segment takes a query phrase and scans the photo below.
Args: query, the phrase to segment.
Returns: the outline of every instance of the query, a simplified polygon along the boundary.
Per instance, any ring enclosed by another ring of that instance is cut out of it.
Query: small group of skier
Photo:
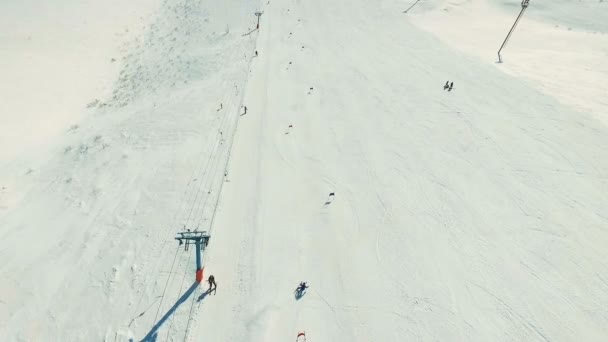
[[[445,90],[451,91],[453,88],[453,83],[455,82],[450,82],[449,80],[447,81],[446,82],[446,83],[443,88]]]
[[[209,287],[207,291],[210,293],[213,291],[217,291],[217,285],[215,280],[214,275],[210,275],[208,279]],[[305,290],[309,287],[305,281],[302,281],[296,289],[296,292],[295,290],[297,296],[300,297],[304,294]]]

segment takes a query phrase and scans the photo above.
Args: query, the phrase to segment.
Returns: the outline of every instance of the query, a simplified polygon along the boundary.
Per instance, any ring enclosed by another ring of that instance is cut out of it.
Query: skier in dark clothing
[[[446,83],[443,88],[444,88],[444,90],[448,89],[449,87],[449,81],[450,80],[446,81]]]
[[[308,287],[306,283],[307,282],[300,282],[299,286],[298,286],[294,292],[295,298],[297,300],[298,300],[304,296],[305,292],[305,291]]]
[[[209,287],[208,292],[210,292],[217,289],[217,285],[216,283],[213,275],[210,275],[209,279],[208,277]]]
[[[453,84],[455,83],[451,82],[448,90],[451,91],[453,87]]]

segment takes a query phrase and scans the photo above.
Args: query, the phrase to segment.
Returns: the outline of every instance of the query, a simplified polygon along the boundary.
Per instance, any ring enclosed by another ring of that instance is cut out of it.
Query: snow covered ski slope
[[[608,338],[607,292],[608,192],[608,129],[591,115],[559,103],[526,81],[507,75],[496,66],[449,47],[415,27],[399,10],[401,2],[313,1],[273,1],[265,7],[264,22],[258,41],[259,58],[254,61],[245,99],[251,113],[241,119],[231,162],[231,181],[225,187],[206,267],[221,282],[219,295],[205,298],[198,314],[197,329],[190,334],[190,341],[287,341],[303,329],[311,341],[601,341]],[[309,280],[308,293],[296,301],[292,292],[301,280]],[[452,93],[441,90],[446,78],[456,83]],[[332,204],[325,205],[329,192],[336,192]]]
[[[161,320],[163,340],[169,326],[184,335],[185,326],[162,319],[194,280],[194,255],[178,250],[175,232],[188,229],[209,230],[211,215],[216,203],[228,154],[230,137],[234,131],[255,39],[242,39],[241,34],[255,25],[255,3],[223,0],[221,5],[192,0],[139,2],[140,8],[112,2],[104,5],[62,0],[65,10],[36,12],[29,2],[2,3],[14,13],[27,13],[33,21],[71,23],[86,19],[84,37],[73,44],[55,46],[56,37],[70,37],[73,32],[61,25],[30,33],[54,68],[41,76],[65,75],[65,79],[78,79],[77,83],[58,83],[59,90],[52,104],[57,111],[39,111],[40,121],[53,123],[51,129],[39,131],[37,126],[29,124],[30,116],[17,116],[29,110],[28,101],[43,109],[49,95],[38,93],[36,84],[20,78],[32,68],[44,67],[27,59],[28,45],[19,47],[27,38],[18,31],[1,37],[11,49],[3,52],[14,57],[9,63],[0,59],[1,70],[14,69],[9,75],[12,84],[23,84],[23,92],[15,91],[20,97],[1,102],[16,106],[1,113],[2,118],[33,135],[44,134],[44,143],[25,137],[2,145],[3,155],[17,155],[0,161],[0,341],[114,341],[141,340]],[[55,49],[68,60],[76,59],[82,45],[105,42],[109,35],[114,42],[105,46],[106,59],[102,63],[98,57],[67,65],[43,48]],[[113,80],[108,87],[105,81],[95,78],[96,73]],[[112,25],[106,26],[105,15],[116,18]],[[49,93],[57,90],[47,85]],[[89,13],[100,10],[104,15]],[[131,20],[120,21],[123,15]]]
[[[533,0],[504,55],[506,63],[495,64],[495,56],[520,1],[422,1],[404,14],[413,1],[315,0],[225,1],[166,0],[150,5],[136,35],[127,39],[116,59],[115,82],[97,102],[40,153],[10,158],[0,164],[0,339],[10,341],[293,341],[303,330],[307,341],[606,341],[608,335],[608,135],[606,99],[586,92],[608,76],[606,33],[600,17],[608,5],[582,2],[564,24],[573,30],[552,27],[574,6],[563,1]],[[194,250],[177,246],[174,233],[188,229],[209,231],[212,237],[204,254],[205,278],[213,273],[218,291],[207,292],[208,283],[194,283]],[[560,88],[560,83],[579,70],[588,76]],[[547,40],[548,35],[577,48],[570,52]],[[257,9],[262,12],[260,30],[244,36],[255,27]],[[302,280],[310,286],[299,296],[294,291]],[[447,80],[455,83],[451,92],[442,88]]]

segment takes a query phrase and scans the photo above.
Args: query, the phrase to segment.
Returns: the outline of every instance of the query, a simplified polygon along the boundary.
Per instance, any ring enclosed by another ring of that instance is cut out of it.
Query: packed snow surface
[[[520,1],[419,0],[406,14],[402,12],[417,1],[311,0],[186,0],[88,1],[62,0],[42,5],[32,1],[0,1],[0,291],[0,341],[292,341],[304,330],[308,341],[607,341],[608,335],[608,102],[602,85],[608,77],[608,1],[532,0],[498,64],[496,53],[520,9]],[[213,273],[219,287],[215,292],[194,281],[194,246],[179,246],[173,237],[185,230],[206,231],[212,236],[203,257],[205,279]],[[300,298],[293,295],[301,280],[310,286]],[[446,81],[454,82],[453,90],[442,89]],[[255,11],[262,13],[257,31]]]

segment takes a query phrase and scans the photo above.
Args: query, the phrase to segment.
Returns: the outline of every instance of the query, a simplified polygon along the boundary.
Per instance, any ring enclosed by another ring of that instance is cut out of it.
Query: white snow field
[[[608,78],[607,2],[533,0],[503,55],[506,63],[496,64],[496,52],[519,10],[519,1],[422,1],[406,13],[401,13],[415,1],[279,0],[262,1],[142,0],[129,4],[127,16],[118,2],[95,3],[60,0],[85,12],[96,9],[119,13],[130,34],[118,36],[90,57],[73,70],[69,63],[57,65],[52,73],[73,75],[83,86],[67,81],[31,86],[29,91],[71,88],[54,115],[62,118],[51,131],[38,132],[28,121],[48,114],[26,105],[30,97],[11,98],[10,113],[2,109],[1,118],[25,133],[9,137],[15,130],[2,127],[0,182],[0,341],[295,341],[298,331],[306,331],[307,341],[608,341],[608,107],[601,81]],[[210,231],[211,240],[204,254],[205,278],[214,274],[220,289],[212,293],[194,281],[194,247],[186,251],[173,238],[185,229]],[[0,89],[16,92],[11,85],[36,81],[35,72],[24,82],[17,69],[29,66],[18,57],[30,48],[6,30],[0,38],[13,60],[0,59],[0,70],[11,70]],[[113,35],[126,30],[98,20],[99,35]],[[293,294],[300,280],[311,285],[299,300]],[[5,0],[1,5],[23,11],[27,2]],[[255,10],[263,11],[260,30],[244,36],[255,27]],[[78,10],[60,14],[78,22]],[[446,79],[454,82],[453,91],[442,90]],[[75,75],[89,65],[96,74]],[[41,48],[34,53],[41,60],[46,52]]]
[[[75,0],[38,1],[34,0],[1,0],[0,5],[0,144],[0,159],[4,160],[31,150],[37,150],[42,145],[50,143],[75,122],[81,120],[85,113],[81,110],[96,97],[107,96],[116,78],[115,72],[120,68],[121,46],[125,39],[140,35],[159,0],[132,0],[126,3],[118,0],[107,0],[103,2]]]

